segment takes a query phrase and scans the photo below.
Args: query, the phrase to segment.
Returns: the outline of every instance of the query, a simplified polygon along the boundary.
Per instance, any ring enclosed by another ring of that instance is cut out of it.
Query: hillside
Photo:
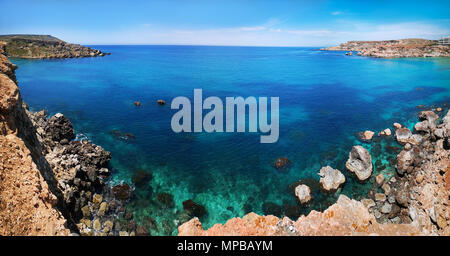
[[[109,55],[109,53],[105,53],[99,50],[94,49],[77,44],[71,44],[50,35],[0,35],[0,40],[6,43],[5,51],[8,57],[34,59],[57,58],[70,58],[89,57],[93,57]]]

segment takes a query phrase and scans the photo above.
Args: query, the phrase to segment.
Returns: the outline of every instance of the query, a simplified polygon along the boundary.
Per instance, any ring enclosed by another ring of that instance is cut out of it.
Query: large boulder
[[[410,172],[414,162],[414,151],[412,150],[402,150],[397,156],[397,171],[399,175],[403,175],[406,172]]]
[[[295,194],[298,198],[302,204],[308,203],[311,199],[311,192],[310,188],[306,185],[303,184],[298,186],[295,189]]]
[[[71,141],[71,140],[75,139],[75,135],[73,127],[70,121],[63,114],[59,113],[57,113],[49,119],[46,128],[45,126],[45,131],[46,133],[51,135],[51,138],[53,141],[60,142],[63,140],[67,140],[67,142]]]
[[[355,173],[357,177],[360,181],[364,181],[366,180],[371,176],[373,167],[371,157],[369,153],[366,149],[361,146],[357,145],[359,146],[353,146],[352,149],[349,154],[349,158],[346,163],[346,168],[351,172]]]
[[[375,133],[372,131],[367,130],[359,134],[361,140],[368,142],[370,142],[372,139]]]
[[[403,127],[405,128],[400,128],[396,130],[395,135],[398,142],[402,144],[406,144],[408,141],[408,140],[412,135],[411,131],[407,128]]]
[[[338,189],[345,181],[345,177],[340,171],[329,166],[324,166],[326,167],[321,168],[318,174],[321,177],[319,182],[324,190],[329,191],[334,191]]]

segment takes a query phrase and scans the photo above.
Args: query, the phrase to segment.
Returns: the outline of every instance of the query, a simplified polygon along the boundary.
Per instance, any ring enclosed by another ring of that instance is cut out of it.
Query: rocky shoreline
[[[102,57],[111,53],[104,52],[81,45],[68,43],[52,36],[36,35],[0,35],[0,44],[6,45],[4,51],[8,57],[32,59],[69,58],[94,57]]]
[[[137,226],[133,219],[133,214],[125,209],[126,204],[133,193],[133,188],[126,184],[119,184],[111,187],[106,183],[110,172],[108,165],[111,155],[101,147],[85,140],[77,141],[72,125],[66,117],[59,113],[49,118],[44,111],[32,113],[22,99],[16,81],[14,71],[17,67],[7,59],[3,45],[0,49],[0,195],[0,235],[119,235],[150,234],[146,228]]]
[[[419,39],[402,39],[400,40],[370,41],[350,41],[339,45],[321,49],[327,51],[347,51],[346,55],[352,55],[352,52],[357,52],[358,55],[380,58],[393,58],[416,57],[450,57],[450,45],[438,45],[437,41],[433,40]]]
[[[397,123],[394,124],[395,138],[403,148],[397,156],[395,165],[396,175],[387,180],[382,173],[376,176],[374,187],[367,196],[359,201],[353,200],[344,195],[340,195],[337,202],[323,212],[312,211],[306,216],[302,215],[298,220],[292,220],[288,217],[280,218],[272,215],[260,216],[252,212],[241,218],[232,218],[223,225],[219,223],[204,231],[198,218],[194,218],[179,227],[179,235],[183,236],[224,235],[279,235],[283,236],[300,235],[436,235],[450,236],[450,111],[440,116],[430,110],[419,112],[419,121],[414,127],[414,133],[407,128]],[[347,171],[353,172],[358,180],[367,180],[372,174],[372,161],[368,152],[362,146],[354,146],[349,154],[349,158],[346,164]],[[340,171],[327,165],[321,169],[318,174],[321,178],[319,182],[325,192],[335,191],[346,181]],[[300,181],[295,190],[295,194],[303,205],[315,199],[309,195],[310,190],[308,186]],[[378,134],[386,138],[392,134],[385,129]],[[442,108],[436,108],[437,113],[443,113]]]

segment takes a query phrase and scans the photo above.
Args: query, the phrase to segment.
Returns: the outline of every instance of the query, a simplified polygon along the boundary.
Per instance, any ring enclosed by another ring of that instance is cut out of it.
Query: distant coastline
[[[322,48],[321,50],[332,51],[341,51],[358,52],[358,55],[363,56],[367,56],[381,58],[394,58],[417,57],[450,57],[450,45],[439,45],[437,40],[417,39],[402,39],[400,40],[368,41],[349,41],[338,46],[334,46],[326,48]]]
[[[5,46],[5,52],[8,57],[29,59],[68,58],[93,57],[102,57],[111,54],[99,50],[77,44],[71,44],[50,35],[0,35],[0,40]]]

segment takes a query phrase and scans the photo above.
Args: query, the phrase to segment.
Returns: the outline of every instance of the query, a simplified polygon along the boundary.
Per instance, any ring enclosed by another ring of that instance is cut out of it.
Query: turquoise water
[[[362,144],[371,151],[376,174],[382,172],[389,178],[395,171],[389,164],[400,147],[391,139],[378,139],[370,144],[359,142],[356,133],[368,129],[378,132],[399,121],[411,127],[416,119],[417,105],[442,105],[450,99],[450,59],[378,59],[355,56],[346,56],[342,53],[318,51],[314,48],[162,46],[93,46],[98,49],[113,53],[107,57],[58,60],[13,60],[19,67],[17,75],[22,95],[32,110],[47,109],[50,114],[61,112],[69,117],[80,137],[84,137],[112,152],[111,166],[113,170],[111,183],[130,182],[135,170],[142,169],[154,176],[146,186],[136,188],[134,198],[129,206],[138,220],[143,222],[150,217],[155,219],[159,228],[151,234],[176,234],[176,222],[182,219],[183,201],[190,199],[205,206],[208,214],[200,218],[205,228],[249,212],[285,214],[294,218],[313,209],[322,210],[335,201],[339,192],[354,198],[364,197],[373,186],[373,180],[360,185],[345,169],[345,162],[352,145]],[[174,134],[170,127],[171,116],[177,111],[170,109],[170,101],[177,96],[186,96],[193,99],[193,88],[203,88],[203,97],[217,96],[223,99],[230,96],[280,97],[280,138],[276,144],[260,144],[258,133],[204,133]],[[317,187],[318,171],[324,164],[342,170],[347,179],[344,187],[334,194],[323,194]],[[313,187],[314,199],[309,206],[300,206],[288,186],[300,179]],[[288,157],[294,165],[286,172],[282,173],[273,168],[273,162],[279,157]],[[157,195],[163,192],[173,195],[174,207],[165,207],[158,202]],[[114,135],[113,130],[134,134],[135,139],[124,139]],[[159,98],[169,103],[162,107],[155,103]],[[142,107],[133,106],[134,101],[141,101]]]

